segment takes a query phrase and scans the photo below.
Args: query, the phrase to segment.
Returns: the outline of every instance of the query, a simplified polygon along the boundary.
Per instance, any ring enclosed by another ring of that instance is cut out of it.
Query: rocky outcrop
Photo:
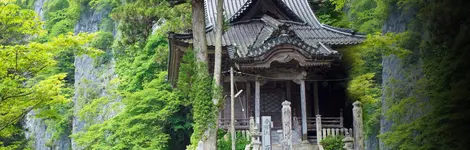
[[[404,98],[414,94],[416,89],[414,87],[421,74],[421,64],[419,60],[412,61],[413,57],[417,57],[415,53],[411,55],[401,58],[395,55],[383,56],[382,61],[383,70],[382,71],[382,90],[381,107],[380,130],[379,135],[390,131],[393,124],[399,124],[404,122],[395,122],[387,114],[392,105],[399,103]],[[416,14],[416,12],[411,8],[404,10],[395,5],[389,5],[390,13],[388,14],[388,18],[383,26],[382,31],[384,33],[392,32],[393,33],[398,33],[405,32],[408,28],[409,25]],[[386,150],[391,149],[377,138],[373,139],[371,138],[366,141],[366,149],[375,150],[375,149]],[[413,114],[404,114],[407,116],[394,116],[397,117],[409,118],[409,115],[415,115]]]
[[[117,84],[110,82],[118,77],[115,71],[115,62],[113,58],[105,64],[96,64],[91,56],[84,55],[80,56],[76,56],[74,61],[75,69],[74,98],[73,96],[74,110],[74,115],[72,123],[72,134],[82,131],[86,125],[103,122],[105,120],[115,116],[121,107],[116,107],[115,104],[120,102],[120,97],[112,92],[117,88]],[[83,11],[79,20],[75,27],[75,34],[82,32],[87,32],[91,33],[99,31],[99,27],[102,19],[110,14],[110,10],[105,9],[95,10],[87,8],[87,9]],[[101,98],[107,99],[106,104],[101,108],[97,114],[89,115],[85,118],[82,118],[78,115],[83,107],[91,102]],[[72,138],[72,149],[81,149]]]

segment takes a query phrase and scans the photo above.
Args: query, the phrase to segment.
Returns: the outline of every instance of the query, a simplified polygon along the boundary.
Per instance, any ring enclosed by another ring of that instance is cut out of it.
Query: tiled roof
[[[320,27],[321,25],[316,18],[307,0],[276,0],[282,2],[281,4],[283,4],[303,20],[304,22],[316,27]],[[233,19],[248,9],[249,5],[253,4],[254,0],[224,0],[224,17],[229,19]],[[217,0],[205,0],[206,18],[206,25],[211,26],[215,24],[216,13],[216,6]]]
[[[280,25],[289,25],[289,30],[294,32],[299,39],[306,44],[312,47],[317,47],[327,49],[332,45],[348,45],[361,43],[365,37],[361,35],[357,35],[352,30],[337,28],[331,26],[323,25],[317,20],[307,0],[274,0],[291,12],[295,13],[295,17],[299,18],[304,22],[298,22],[282,20],[277,20],[265,14],[261,19],[254,19],[235,22],[231,22],[229,29],[222,35],[222,46],[230,46],[235,48],[235,50],[228,52],[232,58],[239,58],[252,57],[249,55],[257,53],[256,49],[264,44],[269,40]],[[225,18],[233,19],[238,17],[250,8],[257,0],[224,0],[224,12]],[[212,29],[215,22],[216,0],[205,0],[206,18],[206,23],[208,28],[207,33],[207,42],[208,46],[214,46],[215,42],[215,33]],[[176,39],[188,43],[192,43],[192,38],[191,34],[175,34]]]
[[[249,52],[256,48],[260,46],[268,40],[275,30],[275,27],[268,25],[268,23],[262,19],[255,19],[249,21],[236,24],[232,26],[223,34],[222,39],[222,46],[232,46],[236,47],[236,54],[233,56],[240,57],[247,57]],[[337,31],[333,29],[329,30],[322,27],[314,27],[309,25],[290,22],[281,22],[284,24],[290,25],[289,29],[294,32],[299,38],[307,44],[311,46],[317,46],[320,42],[328,46],[331,45],[345,45],[356,44],[361,43],[365,38],[361,36],[354,36],[348,35],[349,33],[345,32]],[[207,44],[210,46],[214,46],[215,42],[215,32],[212,30],[207,33]],[[187,43],[192,43],[190,36],[186,36],[186,38],[178,38]]]

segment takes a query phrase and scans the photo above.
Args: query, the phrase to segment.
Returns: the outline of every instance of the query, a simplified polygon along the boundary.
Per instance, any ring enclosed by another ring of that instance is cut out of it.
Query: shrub
[[[326,138],[322,139],[322,141],[320,143],[323,147],[326,150],[342,150],[344,145],[343,141],[341,140],[345,137],[341,136],[327,136]]]
[[[217,149],[220,150],[231,150],[231,135],[224,130],[220,129],[217,134]],[[242,133],[237,132],[236,141],[236,150],[244,150],[246,145],[250,143],[249,139],[248,139],[241,134]],[[224,138],[224,137],[226,134],[228,138],[226,141]]]

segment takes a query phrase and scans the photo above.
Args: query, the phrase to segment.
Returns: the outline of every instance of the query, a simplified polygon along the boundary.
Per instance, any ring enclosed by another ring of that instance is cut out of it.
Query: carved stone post
[[[282,150],[291,150],[293,149],[292,142],[292,123],[290,102],[286,101],[285,101],[281,104],[283,105],[282,110],[282,120],[283,136],[281,144],[282,148]]]
[[[258,129],[257,125],[255,125],[254,117],[250,117],[250,127],[251,143],[252,147],[253,145],[253,150],[260,150],[261,146],[261,142],[259,141],[260,133]]]
[[[271,150],[271,127],[272,125],[271,120],[271,116],[262,116],[262,142],[263,150]]]
[[[317,139],[317,145],[320,145],[320,143],[322,139],[322,132],[321,134],[322,130],[321,117],[321,115],[316,115],[316,123]]]
[[[358,101],[357,101],[353,103],[353,123],[354,141],[354,149],[357,150],[364,150],[364,142],[363,127],[363,123],[362,108],[361,103]]]
[[[353,150],[353,143],[354,141],[352,137],[351,137],[348,133],[343,140],[342,140],[344,144],[344,147],[342,147],[346,150]]]

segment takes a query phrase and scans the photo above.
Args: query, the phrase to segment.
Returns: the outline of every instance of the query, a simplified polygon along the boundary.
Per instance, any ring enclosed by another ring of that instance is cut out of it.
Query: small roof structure
[[[339,53],[330,47],[334,46],[349,45],[361,43],[365,38],[365,36],[357,34],[353,30],[338,28],[321,24],[317,19],[307,0],[224,0],[224,16],[229,22],[229,29],[222,34],[222,45],[231,60],[240,63],[249,63],[265,61],[269,58],[273,57],[275,48],[282,45],[290,45],[298,48],[296,54],[303,57],[308,61],[315,62],[306,66],[316,66],[326,63],[315,60],[319,58],[330,60],[336,59],[340,57]],[[176,80],[177,76],[179,59],[179,51],[173,48],[178,45],[183,46],[188,46],[192,44],[192,33],[169,33],[170,47],[169,74],[170,80]],[[206,28],[207,43],[209,47],[214,46],[215,42],[215,32],[214,30],[216,6],[217,0],[205,0]],[[254,65],[247,65],[254,67],[261,67]]]

